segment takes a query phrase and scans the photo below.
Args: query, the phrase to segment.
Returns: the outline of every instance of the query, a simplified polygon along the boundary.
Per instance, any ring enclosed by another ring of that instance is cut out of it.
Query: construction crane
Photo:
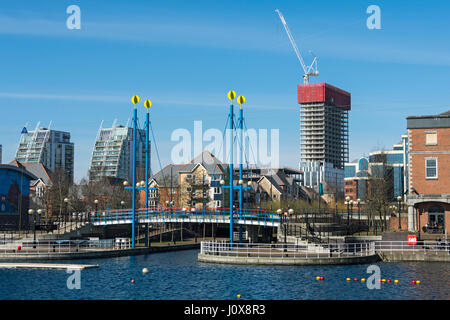
[[[282,23],[291,43],[296,54],[299,60],[304,72],[303,78],[304,80],[304,84],[308,84],[309,82],[309,77],[312,76],[318,76],[319,72],[317,68],[317,56],[315,56],[313,61],[310,66],[306,66],[294,39],[282,14],[278,9],[274,10],[277,12],[280,18]]]

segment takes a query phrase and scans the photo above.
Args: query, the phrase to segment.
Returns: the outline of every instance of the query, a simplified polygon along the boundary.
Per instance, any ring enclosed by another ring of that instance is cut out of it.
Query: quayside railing
[[[272,244],[250,243],[231,243],[227,241],[201,241],[200,254],[234,257],[243,257],[262,258],[275,259],[316,258],[348,257],[367,256],[375,255],[375,244],[372,242],[350,243],[333,243],[317,245],[313,244],[304,244],[280,243]]]
[[[374,241],[376,252],[389,252],[393,253],[398,252],[420,252],[433,254],[450,254],[450,242],[445,240],[420,240],[415,244],[410,243],[407,241]]]

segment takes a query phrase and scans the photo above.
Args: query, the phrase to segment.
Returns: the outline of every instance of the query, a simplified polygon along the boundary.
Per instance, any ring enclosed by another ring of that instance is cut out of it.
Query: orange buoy
[[[133,283],[134,285],[135,281],[134,278],[133,280],[132,278],[131,283]]]

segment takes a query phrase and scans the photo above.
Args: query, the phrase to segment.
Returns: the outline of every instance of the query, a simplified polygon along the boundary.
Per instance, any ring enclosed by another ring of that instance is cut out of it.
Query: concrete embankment
[[[100,250],[85,250],[77,252],[61,252],[39,253],[39,254],[31,252],[11,253],[4,253],[0,254],[0,261],[18,261],[41,260],[64,260],[87,259],[109,258],[116,257],[140,255],[162,252],[185,250],[198,249],[201,244],[196,243],[192,244],[184,244],[160,246],[153,246],[149,248],[122,249]]]
[[[334,257],[304,258],[285,258],[255,257],[233,256],[208,255],[200,253],[198,255],[198,261],[210,263],[228,264],[251,265],[336,265],[359,264],[374,263],[381,260],[377,254],[369,256]]]
[[[450,262],[450,254],[446,252],[399,252],[379,251],[378,254],[384,262]]]

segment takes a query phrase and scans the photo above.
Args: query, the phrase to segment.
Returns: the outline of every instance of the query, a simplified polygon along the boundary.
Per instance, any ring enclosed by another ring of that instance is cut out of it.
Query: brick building
[[[408,227],[409,231],[418,231],[421,233],[439,233],[447,235],[450,227],[450,111],[438,115],[418,116],[410,116],[406,118],[407,122],[409,149],[408,151],[409,163],[409,184],[407,200],[408,210]]]

